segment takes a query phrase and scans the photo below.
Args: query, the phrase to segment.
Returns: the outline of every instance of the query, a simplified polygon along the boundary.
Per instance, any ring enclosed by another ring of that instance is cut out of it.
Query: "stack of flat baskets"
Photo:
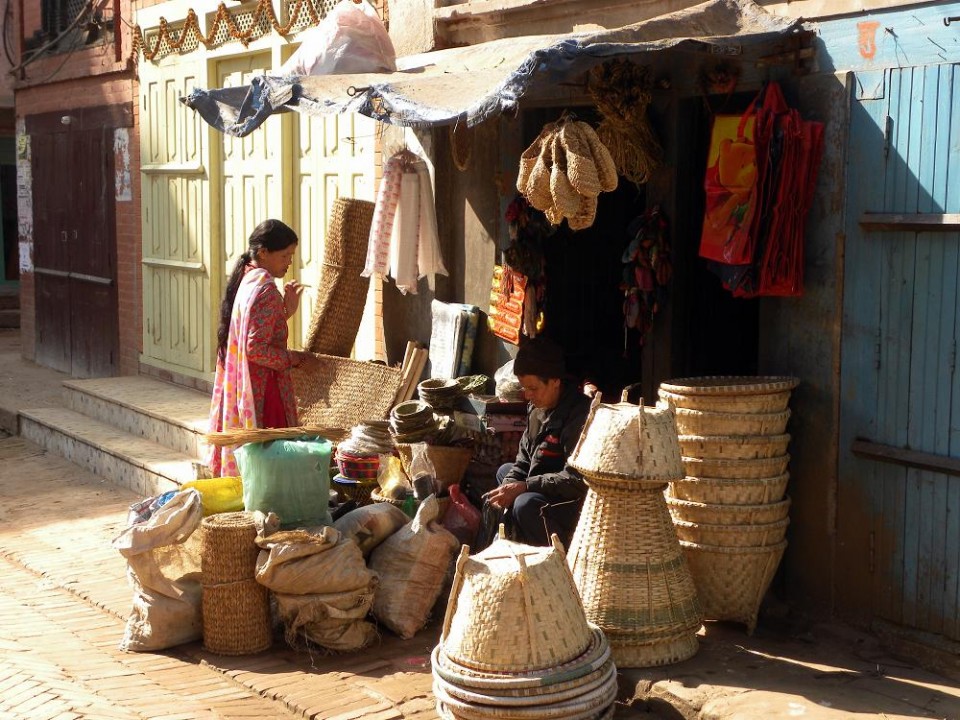
[[[220,655],[240,655],[257,653],[269,648],[272,642],[268,589],[255,580],[256,565],[259,549],[255,542],[257,533],[253,513],[244,511],[211,515],[202,520],[203,536],[201,556],[203,638],[204,649]]]
[[[472,558],[466,545],[462,548],[445,616],[442,636],[432,655],[433,687],[440,718],[474,720],[499,718],[605,720],[613,716],[617,691],[616,669],[604,632],[588,623],[560,543],[553,536],[553,547],[532,547],[500,538]]]
[[[786,496],[789,435],[784,433],[790,415],[789,398],[798,381],[789,377],[764,377],[720,376],[676,379],[660,384],[660,403],[674,409],[686,477],[670,484],[667,502],[702,603],[705,619],[744,622],[750,635],[755,628],[760,603],[773,578],[785,549],[790,498]]]
[[[605,631],[618,667],[642,667],[663,665],[682,661],[697,653],[701,613],[694,583],[683,554],[665,502],[664,491],[668,483],[684,477],[673,414],[669,408],[650,408],[623,402],[613,405],[602,404],[595,399],[579,440],[568,463],[583,475],[589,488],[569,552],[572,573],[589,620]]]

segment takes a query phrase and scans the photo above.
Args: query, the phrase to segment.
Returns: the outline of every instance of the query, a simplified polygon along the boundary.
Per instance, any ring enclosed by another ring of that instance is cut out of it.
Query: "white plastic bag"
[[[197,490],[190,489],[177,493],[145,521],[131,525],[111,543],[127,561],[129,580],[134,589],[133,607],[119,648],[125,651],[155,651],[196,640],[202,637],[200,533],[196,531],[202,521],[203,509],[201,496]]]
[[[514,361],[510,360],[502,366],[496,370],[494,377],[495,381],[496,394],[501,400],[510,401],[523,400],[523,391],[520,382],[514,373]]]
[[[323,19],[320,24],[304,33],[301,45],[281,67],[277,73],[282,76],[293,75],[301,76],[373,72],[392,72],[396,70],[395,51],[389,36],[373,7],[365,0],[341,0]]]

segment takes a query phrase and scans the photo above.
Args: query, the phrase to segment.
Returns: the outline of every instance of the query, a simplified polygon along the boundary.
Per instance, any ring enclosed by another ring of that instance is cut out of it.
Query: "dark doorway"
[[[34,266],[36,293],[36,356],[39,363],[69,373],[75,377],[103,377],[117,374],[119,354],[118,302],[116,283],[116,262],[113,128],[98,121],[95,113],[90,113],[87,123],[80,121],[62,124],[59,117],[38,116],[31,135],[34,217]]]

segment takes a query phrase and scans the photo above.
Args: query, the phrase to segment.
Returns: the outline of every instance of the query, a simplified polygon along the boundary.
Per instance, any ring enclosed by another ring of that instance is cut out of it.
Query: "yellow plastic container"
[[[185,483],[181,486],[181,490],[192,488],[196,489],[201,495],[204,516],[227,512],[236,512],[244,510],[242,481],[240,477],[223,477],[219,478],[200,479]]]

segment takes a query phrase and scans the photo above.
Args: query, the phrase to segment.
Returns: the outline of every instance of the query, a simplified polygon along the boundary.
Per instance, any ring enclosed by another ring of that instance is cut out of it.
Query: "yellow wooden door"
[[[219,211],[219,222],[214,235],[214,249],[219,262],[219,297],[221,297],[226,280],[240,255],[246,250],[248,236],[259,223],[269,218],[279,219],[295,227],[287,215],[284,199],[283,128],[288,118],[273,116],[249,136],[241,138],[218,134],[219,196],[215,201]],[[217,87],[247,86],[253,76],[270,71],[272,64],[271,53],[267,51],[223,60],[217,63]]]
[[[140,65],[140,102],[143,304],[143,359],[145,363],[198,377],[212,370],[209,360],[212,356],[210,259],[209,182],[206,173],[209,131],[197,113],[187,111],[178,100],[193,88],[207,85],[202,63],[180,63],[163,66],[145,62]]]
[[[301,238],[299,253],[299,279],[306,287],[301,303],[301,310],[295,320],[291,336],[303,343],[317,301],[316,292],[322,272],[324,244],[334,202],[339,197],[350,197],[373,201],[374,194],[376,122],[361,115],[334,115],[315,117],[299,114],[295,117],[297,130],[293,144],[292,215]],[[371,282],[371,291],[357,340],[357,356],[368,359],[376,356],[377,324],[377,290]]]

